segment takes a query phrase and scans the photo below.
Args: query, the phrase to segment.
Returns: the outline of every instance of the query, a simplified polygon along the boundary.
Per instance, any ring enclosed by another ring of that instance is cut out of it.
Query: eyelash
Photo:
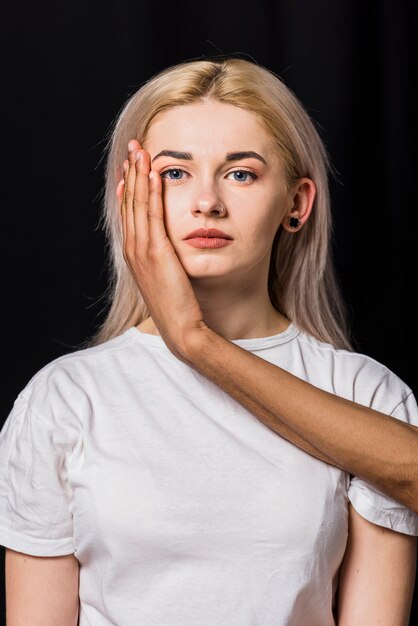
[[[229,172],[228,176],[236,172],[243,172],[251,177],[252,180],[255,180],[259,177],[255,173],[245,169],[240,169]],[[163,180],[166,178],[164,175],[170,172],[175,171],[180,171],[186,173],[182,168],[174,167],[176,168],[170,168],[160,173],[160,175]],[[243,185],[250,184],[247,180],[245,181],[239,181],[235,180],[236,183]],[[168,179],[172,182],[180,181],[183,179]]]

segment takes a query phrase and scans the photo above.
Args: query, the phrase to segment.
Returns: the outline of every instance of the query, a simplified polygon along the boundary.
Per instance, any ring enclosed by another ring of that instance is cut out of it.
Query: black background
[[[2,423],[6,418],[17,394],[35,372],[52,359],[75,348],[92,335],[103,316],[103,296],[107,278],[104,237],[98,226],[103,182],[103,152],[109,127],[125,101],[144,81],[163,68],[185,60],[219,54],[235,54],[255,61],[278,74],[302,101],[319,128],[337,174],[330,182],[333,203],[335,259],[344,296],[349,306],[357,349],[387,365],[418,393],[418,372],[415,364],[417,315],[412,302],[417,283],[415,214],[417,210],[416,102],[417,74],[417,2],[393,0],[356,1],[308,0],[249,2],[141,2],[137,0],[50,2],[3,2],[1,29],[3,69],[2,94],[2,208],[1,212],[3,368]],[[411,625],[418,617],[418,594],[416,590]]]

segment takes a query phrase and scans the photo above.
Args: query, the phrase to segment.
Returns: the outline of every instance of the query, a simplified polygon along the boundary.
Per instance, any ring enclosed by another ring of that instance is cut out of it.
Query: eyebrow
[[[232,161],[241,160],[247,158],[255,158],[261,160],[264,164],[268,164],[262,156],[257,153],[253,151],[241,151],[239,152],[227,153],[226,157],[226,161]],[[188,160],[193,160],[193,155],[190,153],[171,150],[162,150],[152,159],[152,163],[158,158],[164,156],[169,156],[177,159]]]

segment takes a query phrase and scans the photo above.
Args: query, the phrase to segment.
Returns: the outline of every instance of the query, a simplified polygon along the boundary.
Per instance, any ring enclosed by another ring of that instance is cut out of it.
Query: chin
[[[210,270],[204,271],[193,270],[189,271],[190,270],[185,270],[187,275],[191,279],[210,279],[223,278],[229,273],[221,270],[217,271]]]
[[[193,275],[207,275],[222,274],[226,271],[229,264],[225,257],[221,258],[219,254],[216,258],[212,251],[210,252],[199,253],[199,250],[195,250],[191,249],[191,254],[179,253],[177,254],[182,265],[187,273]]]

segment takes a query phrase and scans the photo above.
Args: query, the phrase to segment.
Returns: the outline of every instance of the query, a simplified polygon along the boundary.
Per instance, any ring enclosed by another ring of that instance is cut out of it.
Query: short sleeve
[[[392,530],[410,535],[418,536],[418,515],[405,506],[382,493],[366,481],[357,477],[353,477],[350,482],[348,493],[348,497],[356,511],[366,519],[371,522]],[[391,411],[390,415],[404,422],[418,426],[418,409],[416,399],[411,391],[405,399],[398,403],[395,408]]]
[[[18,551],[37,556],[57,556],[74,553],[72,514],[72,491],[68,483],[66,460],[70,445],[55,427],[52,421],[34,413],[25,397],[20,393],[0,433],[0,545]]]

